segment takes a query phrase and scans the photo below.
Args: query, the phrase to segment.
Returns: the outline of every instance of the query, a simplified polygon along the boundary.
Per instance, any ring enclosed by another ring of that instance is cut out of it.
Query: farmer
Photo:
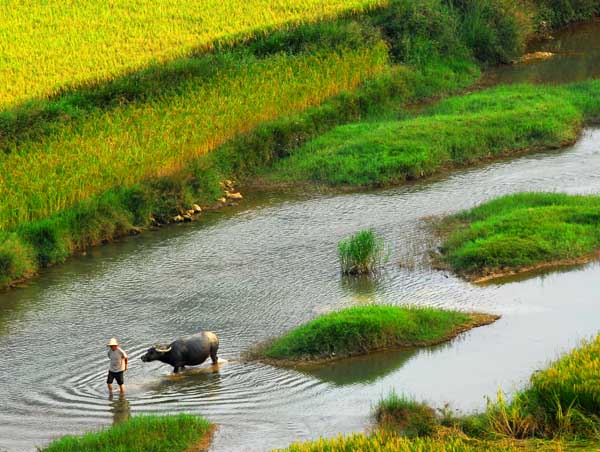
[[[112,395],[112,385],[114,379],[119,386],[120,393],[124,394],[124,383],[123,374],[128,368],[128,354],[122,349],[119,346],[116,338],[111,338],[107,345],[109,346],[108,357],[110,359],[110,363],[107,381],[109,391]]]

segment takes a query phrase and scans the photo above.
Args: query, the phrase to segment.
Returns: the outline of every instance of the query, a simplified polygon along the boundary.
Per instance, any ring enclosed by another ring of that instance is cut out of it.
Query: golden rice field
[[[154,62],[162,62],[186,55],[195,50],[211,49],[215,40],[233,42],[263,30],[281,28],[292,23],[312,22],[350,12],[358,12],[388,2],[384,0],[206,0],[195,2],[183,0],[110,0],[106,1],[88,0],[3,0],[0,4],[0,110],[10,108],[29,99],[56,94],[66,87],[111,79]]]
[[[44,218],[71,206],[76,202],[101,193],[116,186],[126,186],[147,179],[175,173],[190,160],[211,150],[236,135],[250,130],[262,122],[318,104],[328,97],[356,87],[362,82],[387,68],[388,52],[384,43],[380,42],[353,49],[332,49],[294,55],[280,54],[264,59],[249,58],[228,66],[207,80],[188,80],[182,90],[127,104],[107,111],[95,110],[83,120],[57,125],[52,133],[38,140],[10,145],[6,154],[0,154],[0,230],[6,230],[28,221]]]
[[[404,437],[385,431],[378,431],[371,435],[355,434],[344,436],[340,435],[336,438],[324,439],[303,443],[294,443],[281,452],[419,452],[507,452],[546,451],[563,452],[571,450],[581,450],[578,444],[571,445],[552,441],[512,441],[508,440],[490,441],[485,441],[450,435],[437,438],[433,437],[411,438]],[[599,450],[595,448],[586,450]]]

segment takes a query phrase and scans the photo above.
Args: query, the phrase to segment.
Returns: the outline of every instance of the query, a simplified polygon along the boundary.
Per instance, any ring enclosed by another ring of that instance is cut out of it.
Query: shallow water
[[[550,40],[532,43],[526,52],[550,52],[555,55],[548,59],[534,60],[524,63],[501,66],[488,72],[484,78],[484,84],[537,83],[559,84],[600,77],[600,19],[588,23],[575,25],[554,34]]]
[[[420,257],[433,242],[421,218],[454,212],[502,194],[526,190],[558,190],[576,194],[600,191],[600,129],[586,130],[578,144],[566,150],[532,155],[461,171],[424,182],[382,191],[330,195],[269,195],[245,200],[240,207],[207,215],[199,222],[156,231],[100,248],[47,271],[23,288],[0,294],[0,347],[3,359],[0,392],[0,450],[30,450],[66,433],[79,433],[120,421],[133,414],[190,412],[204,415],[219,425],[211,451],[261,451],[320,436],[366,429],[371,407],[392,389],[440,405],[449,402],[454,408],[467,411],[484,407],[486,395],[494,395],[499,386],[509,392],[525,384],[530,373],[598,330],[599,264],[498,285],[474,286],[445,273],[430,270]],[[428,305],[503,314],[498,323],[471,331],[445,345],[423,350],[378,354],[302,372],[240,362],[240,353],[250,346],[330,310],[359,303],[379,303]],[[217,371],[204,366],[199,371],[172,378],[168,366],[138,360],[149,345],[203,329],[217,331],[221,339],[220,357],[226,360]],[[375,281],[344,279],[339,274],[336,252],[337,241],[361,228],[373,226],[389,243],[393,252],[384,272]],[[105,341],[116,335],[131,356],[126,399],[108,399],[104,382],[107,365]]]

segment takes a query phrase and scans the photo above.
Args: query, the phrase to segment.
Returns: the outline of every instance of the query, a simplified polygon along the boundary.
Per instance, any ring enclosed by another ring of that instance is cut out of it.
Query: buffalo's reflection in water
[[[154,393],[154,395],[167,395],[173,393],[180,394],[183,398],[187,395],[198,394],[201,392],[203,397],[208,397],[219,394],[222,386],[221,381],[220,368],[228,361],[219,358],[219,362],[215,365],[211,365],[199,367],[189,367],[177,374],[170,374],[162,376],[159,380],[152,382],[143,385],[145,389]]]

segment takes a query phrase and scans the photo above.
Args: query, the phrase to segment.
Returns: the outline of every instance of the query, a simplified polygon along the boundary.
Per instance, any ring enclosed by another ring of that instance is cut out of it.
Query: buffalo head
[[[157,360],[161,360],[165,355],[171,351],[171,346],[159,345],[155,345],[147,350],[147,352],[140,358],[144,362],[149,362]]]

